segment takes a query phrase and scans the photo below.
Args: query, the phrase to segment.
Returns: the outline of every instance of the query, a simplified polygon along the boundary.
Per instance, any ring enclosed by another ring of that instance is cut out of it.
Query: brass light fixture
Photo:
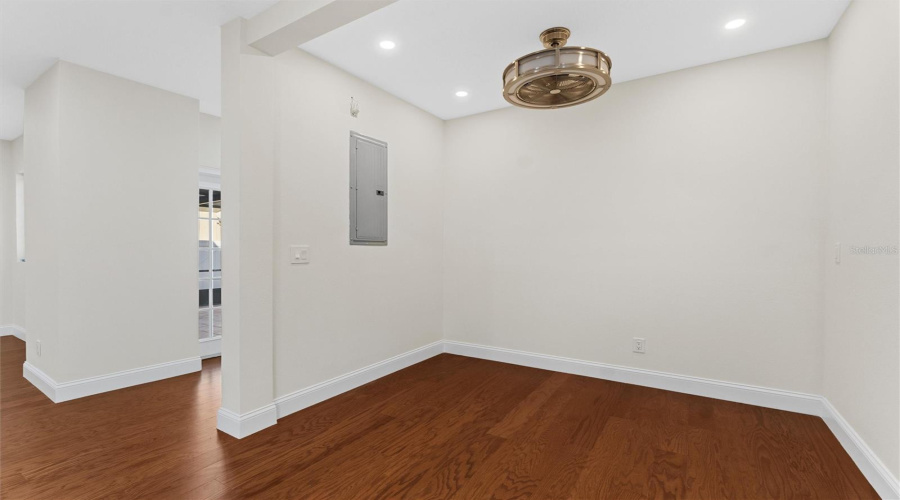
[[[570,30],[562,26],[544,30],[539,37],[545,49],[520,57],[506,67],[503,73],[503,96],[507,101],[516,106],[535,109],[552,109],[585,103],[602,95],[608,90],[612,83],[610,76],[611,60],[605,53],[596,49],[584,47],[567,47],[566,43],[570,35]]]

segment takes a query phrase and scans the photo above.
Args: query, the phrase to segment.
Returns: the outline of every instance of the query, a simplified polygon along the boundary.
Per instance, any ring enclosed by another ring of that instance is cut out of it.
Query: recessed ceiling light
[[[466,91],[460,90],[462,91],[458,91],[454,94],[458,97],[464,97],[468,96],[468,92]]]
[[[728,22],[724,27],[725,29],[732,30],[738,28],[742,26],[746,23],[746,19],[739,18]]]
[[[379,45],[382,49],[391,50],[389,49],[394,49],[396,45],[395,42],[388,40],[382,40]]]

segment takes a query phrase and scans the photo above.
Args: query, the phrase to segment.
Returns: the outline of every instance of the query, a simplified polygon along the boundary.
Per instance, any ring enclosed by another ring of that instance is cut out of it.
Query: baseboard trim
[[[201,359],[206,359],[221,356],[221,349],[222,341],[221,337],[217,337],[213,338],[208,338],[199,340],[200,348],[200,355]]]
[[[843,417],[827,398],[822,397],[825,413],[822,417],[835,436],[882,499],[900,499],[900,482],[890,471]]]
[[[140,368],[134,369],[62,383],[57,382],[32,364],[26,361],[23,365],[23,376],[55,403],[59,403],[106,392],[143,384],[200,371],[202,367],[200,356],[180,360],[152,365]]]
[[[25,341],[26,337],[25,329],[23,327],[16,325],[4,325],[0,327],[0,336],[14,336],[20,340]]]
[[[437,341],[419,348],[406,352],[388,359],[291,393],[276,399],[277,417],[282,418],[286,416],[397,371],[408,367],[444,352],[444,341]]]
[[[844,448],[879,495],[885,499],[900,499],[900,484],[889,470],[825,397],[802,393],[647,370],[516,350],[448,340],[444,342],[444,352],[459,355],[608,380],[758,406],[818,416],[824,420]]]
[[[56,390],[58,385],[52,378],[36,367],[26,361],[23,365],[23,377],[55,403],[59,402],[57,399],[57,394]]]
[[[217,415],[217,428],[221,431],[234,437],[240,439],[260,431],[277,423],[277,413],[275,404],[270,404],[244,414],[239,414],[227,409],[223,407],[218,410]]]
[[[689,394],[818,416],[822,416],[823,408],[820,396],[694,377],[562,357],[454,341],[445,341],[445,352],[472,357],[573,374]]]

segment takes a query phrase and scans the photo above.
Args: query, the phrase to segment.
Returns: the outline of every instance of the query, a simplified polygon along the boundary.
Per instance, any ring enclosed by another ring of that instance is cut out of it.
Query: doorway
[[[218,356],[221,352],[222,318],[221,287],[222,281],[221,255],[222,235],[221,200],[221,188],[217,185],[201,184],[199,191],[198,216],[198,337],[201,344],[201,356],[206,357]]]

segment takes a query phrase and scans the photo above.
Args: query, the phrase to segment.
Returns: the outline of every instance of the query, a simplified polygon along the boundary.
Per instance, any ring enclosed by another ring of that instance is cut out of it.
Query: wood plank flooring
[[[820,418],[629,385],[444,354],[279,420],[278,425],[239,441],[215,430],[220,385],[219,359],[205,360],[202,372],[55,405],[22,378],[24,343],[12,337],[1,337],[0,348],[0,495],[4,499],[223,499],[246,498],[375,499],[409,498],[508,499],[702,499],[878,498],[876,494]]]

